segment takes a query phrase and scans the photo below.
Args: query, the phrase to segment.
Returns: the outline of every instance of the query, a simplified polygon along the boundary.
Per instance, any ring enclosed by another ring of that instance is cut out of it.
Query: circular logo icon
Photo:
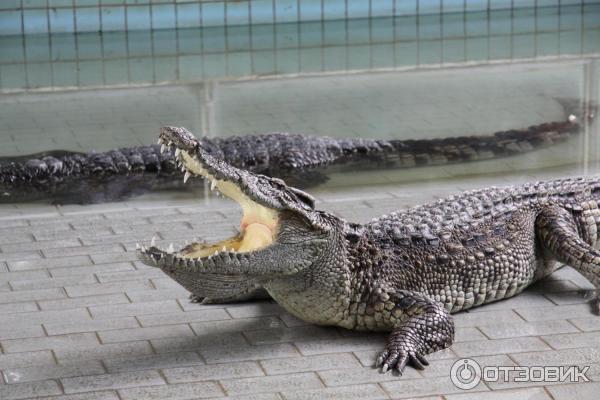
[[[482,373],[480,365],[476,361],[466,358],[457,360],[451,367],[450,376],[454,385],[460,389],[467,390],[471,389],[477,386],[481,380],[481,373]]]

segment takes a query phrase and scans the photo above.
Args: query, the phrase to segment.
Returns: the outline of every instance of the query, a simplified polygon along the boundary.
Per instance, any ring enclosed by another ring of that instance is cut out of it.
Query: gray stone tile
[[[24,252],[0,253],[0,262],[5,261],[9,265],[9,269],[12,269],[11,264],[16,261],[17,262],[28,260],[37,260],[42,259],[41,252],[37,251],[26,251]]]
[[[10,253],[28,251],[46,250],[53,249],[59,249],[67,247],[72,247],[81,246],[81,242],[75,238],[73,239],[53,240],[45,241],[41,241],[21,243],[4,244],[0,247],[4,253]]]
[[[121,253],[125,251],[121,245],[117,244],[103,244],[101,245],[70,247],[44,249],[42,250],[45,256],[49,258],[82,255],[88,255],[102,253]]]
[[[0,322],[2,319],[1,314],[14,313],[26,312],[31,311],[37,311],[38,307],[36,306],[35,302],[20,302],[18,303],[12,303],[0,304]]]
[[[18,282],[37,279],[48,278],[48,273],[45,271],[18,271],[16,272],[0,272],[0,283],[9,282],[13,282],[14,285]]]
[[[591,311],[589,306],[585,304],[577,304],[573,305],[564,305],[552,307],[536,308],[517,308],[516,312],[526,320],[529,321],[538,321],[549,320],[564,319],[566,315],[569,318],[579,318],[592,317]]]
[[[588,365],[598,363],[600,363],[600,347],[596,346],[594,347],[566,349],[537,352],[539,351],[510,354],[511,356],[519,365],[542,366],[578,365]]]
[[[29,326],[0,326],[0,340],[11,339],[24,338],[41,337],[46,335],[40,325],[31,325]]]
[[[368,367],[374,367],[375,361],[379,354],[383,350],[383,346],[379,349],[375,350],[359,351],[353,351],[354,354],[362,365]],[[457,357],[455,353],[450,349],[452,348],[448,348],[427,355],[426,357],[428,361],[432,362],[433,361],[446,359],[453,358]]]
[[[44,324],[44,328],[49,335],[59,335],[72,333],[93,332],[116,329],[132,328],[139,327],[137,320],[133,317],[122,317],[124,318],[119,318],[95,320],[85,320],[69,323],[57,322]]]
[[[230,306],[226,308],[228,313],[234,318],[244,318],[282,314],[284,311],[282,307],[275,303],[265,302],[256,302],[258,303],[240,304],[241,305]]]
[[[278,344],[255,346],[236,346],[224,347],[202,348],[198,351],[208,364],[215,363],[221,363],[254,360],[261,360],[273,358],[279,358],[290,357],[299,355],[294,347],[286,343]]]
[[[10,384],[25,382],[37,381],[67,377],[102,374],[106,373],[100,361],[85,361],[70,364],[53,366],[50,368],[46,366],[25,367],[6,369],[3,372],[6,382]]]
[[[181,338],[182,337],[195,337],[195,336],[189,325],[166,325],[164,326],[160,326],[140,328],[122,329],[99,332],[98,336],[103,343],[110,343],[155,339],[173,337]]]
[[[384,341],[383,335],[377,334],[373,334],[368,337],[342,338],[333,340],[320,340],[300,341],[295,343],[301,353],[306,356],[318,354],[336,353],[340,352],[343,353],[351,351],[364,350],[379,350],[383,347]]]
[[[308,326],[290,328],[277,328],[262,330],[248,331],[244,333],[250,344],[254,345],[274,343],[290,342],[300,340],[309,340],[330,339],[339,338],[339,333],[335,328],[314,326],[313,324]]]
[[[505,400],[522,399],[535,400],[550,400],[551,398],[544,390],[543,388],[538,387],[534,388],[523,388],[519,389],[497,390],[489,392],[465,393],[452,394],[444,396],[448,400]],[[548,390],[552,391],[553,387],[549,387]],[[560,398],[554,397],[557,400]],[[574,397],[567,397],[570,399]]]
[[[33,338],[17,339],[3,340],[1,343],[4,351],[8,353],[44,350],[49,350],[65,348],[87,348],[97,346],[99,343],[95,334],[89,333],[78,333],[76,334],[72,334],[56,336]]]
[[[224,333],[258,330],[265,329],[273,329],[282,327],[283,323],[279,318],[268,316],[270,317],[247,318],[242,318],[230,320],[203,322],[190,323],[197,335],[219,334]]]
[[[0,354],[0,370],[32,366],[50,366],[57,365],[52,355],[51,351],[34,351],[32,352],[25,352],[4,354]]]
[[[394,398],[400,399],[427,396],[438,395],[441,393],[447,394],[460,393],[464,391],[456,387],[451,381],[449,376],[437,377],[421,379],[399,379],[382,383],[380,384],[386,392],[390,394]],[[469,392],[488,391],[487,387],[482,382]]]
[[[42,300],[63,298],[66,297],[65,292],[60,288],[49,288],[51,289],[28,290],[17,291],[11,292],[0,292],[0,303],[6,303],[22,301],[29,301]]]
[[[156,277],[161,278],[165,276],[164,272],[159,269],[153,268],[148,268],[141,270],[125,271],[121,272],[101,273],[96,274],[100,283],[113,283],[125,281],[136,280],[151,279]]]
[[[479,312],[462,312],[453,315],[456,328],[465,327],[469,327],[487,325],[492,321],[495,323],[501,323],[510,324],[524,321],[513,310],[503,310],[503,309],[491,311],[485,311],[485,306],[483,306]]]
[[[298,400],[343,399],[359,399],[363,400],[372,399],[386,399],[390,397],[378,386],[374,384],[365,384],[363,385],[353,385],[344,387],[326,388],[321,389],[305,390],[294,392],[285,390],[282,392],[283,396],[286,400]]]
[[[93,283],[97,281],[93,274],[80,274],[82,275],[77,275],[54,278],[49,278],[46,276],[42,279],[32,279],[11,281],[11,287],[15,290],[29,290],[49,288],[57,288],[69,285],[88,284]],[[33,272],[45,272],[43,271],[30,271]]]
[[[398,376],[396,374],[388,373],[383,373],[377,368],[373,368],[371,365],[366,367],[363,367],[347,369],[336,369],[321,371],[317,372],[327,387],[340,386],[346,386],[354,384],[375,383],[393,380],[398,380]],[[403,379],[410,379],[421,378],[421,376],[417,370],[409,367],[404,370]]]
[[[37,398],[45,396],[61,394],[62,391],[57,383],[51,380],[31,382],[8,385],[0,385],[0,398],[3,400],[11,400],[31,398]]]
[[[51,275],[55,277],[75,275],[76,274],[88,274],[108,272],[121,271],[130,271],[134,270],[134,266],[130,263],[126,262],[116,263],[95,265],[91,265],[78,266],[55,268],[50,271]]]
[[[118,263],[128,261],[133,261],[137,260],[137,255],[133,252],[127,252],[125,253],[115,253],[101,254],[103,253],[89,255],[89,256],[95,264]]]
[[[188,367],[163,369],[163,373],[168,383],[180,383],[235,378],[264,376],[264,373],[256,362],[234,362],[236,363],[221,364],[201,365]]]
[[[547,389],[555,400],[568,400],[572,399],[591,400],[597,399],[600,388],[600,382],[589,382],[591,383],[549,386]]]
[[[5,326],[24,326],[35,325],[60,320],[65,323],[73,322],[74,323],[91,319],[86,309],[80,308],[82,309],[72,309],[67,312],[60,310],[28,312],[23,312],[8,314],[0,314],[0,325]],[[13,303],[16,304],[23,304],[21,303]]]
[[[60,348],[53,350],[59,362],[72,362],[93,359],[99,360],[118,357],[132,357],[132,358],[149,355],[153,353],[152,348],[148,341],[135,341],[137,342],[118,343],[99,345],[89,348]]]
[[[36,270],[41,269],[63,267],[76,266],[91,265],[92,262],[89,256],[85,255],[80,256],[60,257],[46,259],[20,260],[9,262],[9,268],[14,271]]]
[[[595,331],[600,330],[600,318],[594,318],[594,316],[591,316],[587,318],[569,318],[569,321],[578,328],[583,331]]]
[[[223,392],[217,384],[213,382],[201,382],[197,383],[192,383],[146,387],[142,387],[127,389],[122,389],[118,391],[123,400],[136,400],[141,399],[154,400],[168,400],[191,399],[212,397],[217,396],[221,396]]]
[[[37,301],[42,310],[63,310],[93,306],[112,304],[118,304],[129,303],[128,299],[124,294],[119,293],[113,294],[68,298],[55,300]]]
[[[92,316],[97,319],[122,317],[129,316],[135,316],[147,314],[155,314],[158,310],[161,312],[180,312],[181,310],[177,302],[168,300],[166,301],[149,302],[137,303],[133,303],[121,305],[110,305],[89,307],[89,309]]]
[[[600,332],[588,332],[584,333],[579,333],[561,334],[545,336],[541,338],[548,343],[553,349],[562,349],[582,347],[590,347],[597,346],[600,342]]]
[[[474,341],[453,344],[452,349],[457,355],[466,357],[480,355],[490,355],[508,353],[513,353],[533,351],[541,351],[551,349],[542,341],[536,337],[515,337],[517,338],[490,340]]]
[[[138,319],[143,326],[154,326],[159,325],[184,323],[206,321],[212,321],[231,320],[229,316],[224,309],[208,309],[196,311],[182,312],[164,313],[139,316]]]
[[[174,289],[161,289],[139,290],[129,291],[125,294],[130,298],[132,302],[153,301],[172,299],[182,299],[182,301],[188,301],[189,292],[182,287],[179,287]]]
[[[288,374],[292,373],[314,371],[337,370],[345,370],[349,368],[359,368],[361,365],[355,357],[350,353],[338,353],[303,357],[298,357],[278,359],[262,360],[260,363],[267,374],[272,375]]]
[[[461,359],[455,357],[450,358],[438,359],[430,359],[430,365],[426,367],[423,371],[420,371],[421,375],[426,378],[437,377],[445,377],[450,376],[450,372],[453,365]],[[481,356],[469,357],[478,363],[482,368],[486,366],[512,366],[516,365],[514,361],[510,359],[507,355],[501,354],[503,355]]]
[[[70,297],[89,296],[95,295],[110,294],[114,293],[119,294],[129,290],[143,290],[152,288],[152,286],[148,280],[138,280],[136,281],[128,281],[105,283],[94,283],[85,285],[67,286],[66,285],[65,290]]]
[[[454,342],[457,343],[466,341],[481,340],[486,339],[485,335],[477,328],[471,327],[463,327],[456,330],[455,335]]]
[[[175,369],[179,367],[200,365],[205,364],[196,352],[183,352],[179,353],[171,353],[145,356],[113,358],[102,360],[109,373],[119,372],[134,371],[152,369]]]
[[[302,389],[322,388],[323,386],[315,373],[299,373],[291,375],[283,375],[248,378],[221,380],[221,384],[228,394],[245,394],[280,391],[286,390],[291,391]]]
[[[563,320],[549,320],[547,321],[521,322],[517,322],[510,324],[493,324],[481,326],[479,329],[487,336],[492,339],[499,339],[526,336],[536,336],[552,334],[578,332],[578,329],[567,321]]]
[[[136,372],[129,372],[109,374],[99,375],[94,375],[61,379],[66,394],[110,389],[134,388],[140,386],[163,385],[165,382],[157,371],[138,371]]]
[[[69,395],[60,395],[56,396],[44,397],[43,400],[120,400],[116,392],[117,391],[98,391],[96,392],[92,392],[80,393]]]
[[[210,348],[221,348],[247,346],[247,342],[241,333],[232,332],[218,335],[201,335],[197,337],[193,337],[189,336],[185,337],[175,337],[150,340],[157,353],[185,351],[193,351]]]

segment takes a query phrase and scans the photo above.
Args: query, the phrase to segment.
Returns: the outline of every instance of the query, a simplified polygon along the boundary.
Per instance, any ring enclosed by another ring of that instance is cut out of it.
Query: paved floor
[[[209,239],[226,236],[238,222],[239,212],[234,204],[214,197],[205,202],[185,196],[153,195],[120,203],[80,206],[16,205],[0,209],[0,400],[33,398],[114,400],[223,398],[268,399],[319,399],[323,398],[398,399],[418,397],[441,399],[593,399],[600,389],[600,318],[591,314],[581,290],[591,288],[589,283],[571,268],[564,268],[515,298],[456,315],[457,335],[453,347],[430,356],[431,365],[424,372],[409,369],[402,378],[380,373],[371,367],[376,353],[382,347],[383,335],[310,325],[296,319],[272,302],[201,306],[187,301],[187,292],[156,269],[148,268],[136,260],[133,250],[136,241],[145,241],[157,234],[162,242],[182,241],[199,235]],[[315,189],[319,207],[359,221],[463,189],[490,184],[505,184],[579,172],[580,168],[566,168],[521,175],[482,176],[458,181],[426,179],[419,183],[379,184],[348,189],[341,186]],[[451,364],[463,357],[471,357],[483,366],[589,366],[589,383],[561,384],[510,381],[481,383],[474,389],[465,392],[451,384],[450,376]]]

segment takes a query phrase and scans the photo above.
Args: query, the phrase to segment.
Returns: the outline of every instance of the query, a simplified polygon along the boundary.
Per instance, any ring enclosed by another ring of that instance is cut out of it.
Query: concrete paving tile
[[[0,283],[12,281],[14,283],[21,281],[33,280],[38,279],[44,278],[48,278],[48,272],[39,270],[41,271],[29,271],[7,272],[0,272]]]
[[[283,324],[282,320],[276,317],[268,316],[269,317],[246,318],[242,318],[219,321],[201,322],[190,323],[197,335],[215,335],[225,333],[257,330],[281,328]]]
[[[229,315],[225,311],[224,309],[208,309],[203,310],[184,312],[163,313],[139,316],[138,319],[143,326],[151,326],[171,324],[176,324],[194,322],[210,321],[231,320]]]
[[[63,310],[93,306],[104,305],[129,303],[129,301],[125,295],[121,293],[112,294],[69,298],[56,300],[38,301],[39,307],[43,310]]]
[[[11,253],[27,251],[48,250],[52,249],[56,251],[57,249],[81,246],[81,242],[75,238],[74,239],[54,240],[23,243],[4,244],[0,246],[0,247],[4,253]]]
[[[99,332],[98,335],[102,343],[108,343],[123,342],[139,340],[159,339],[162,338],[175,337],[179,338],[186,337],[195,337],[195,336],[189,325],[167,325],[163,326],[156,326],[152,327],[121,329]]]
[[[264,376],[264,373],[256,362],[234,362],[236,363],[203,365],[199,365],[187,367],[163,369],[163,373],[168,383],[179,383],[227,379],[232,378],[251,377]]]
[[[74,323],[54,322],[44,324],[44,328],[49,335],[59,335],[72,333],[97,332],[107,330],[129,328],[139,327],[138,321],[133,317],[122,317],[124,318],[119,318],[95,320],[86,320],[78,321]]]
[[[329,340],[309,340],[296,342],[295,345],[304,356],[319,354],[336,353],[340,352],[343,353],[351,351],[370,350],[378,350],[382,348],[384,343],[384,339],[383,335],[377,334],[373,334],[368,337],[344,338]]]
[[[61,394],[62,391],[57,383],[51,380],[31,382],[8,385],[0,385],[0,398],[3,400],[13,400],[31,398],[37,398],[45,396]]]
[[[65,335],[34,338],[15,339],[2,340],[1,344],[5,352],[10,353],[43,350],[51,350],[65,348],[87,348],[96,346],[99,344],[98,339],[95,334],[89,333],[78,333]]]
[[[247,346],[247,342],[241,333],[234,332],[215,335],[200,335],[196,337],[189,336],[183,337],[175,337],[156,339],[152,339],[151,342],[157,353],[188,351],[196,351],[201,349],[205,350],[209,348],[215,348],[219,349],[229,347]]]
[[[9,262],[9,267],[11,271],[37,270],[39,269],[63,267],[91,265],[92,263],[90,257],[87,255],[80,255],[82,256],[59,257],[47,259],[21,260]]]
[[[593,347],[565,349],[558,350],[515,353],[510,355],[519,365],[540,366],[580,365],[588,365],[600,363],[600,347],[595,346]]]
[[[483,311],[476,312],[461,312],[453,315],[456,327],[469,327],[485,325],[492,321],[496,323],[503,323],[510,324],[524,321],[513,310],[502,310],[486,311],[484,305],[481,310]]]
[[[136,316],[148,314],[154,314],[158,309],[161,312],[180,312],[181,310],[177,302],[169,300],[165,301],[148,302],[124,304],[125,305],[116,305],[94,306],[89,308],[91,314],[93,318],[97,319],[112,318],[130,316]]]
[[[592,347],[598,345],[600,342],[600,332],[587,332],[583,333],[572,333],[542,336],[541,338],[550,345],[553,349],[561,349],[583,347]]]
[[[600,330],[600,318],[595,318],[592,316],[588,318],[569,318],[569,321],[578,328],[583,331],[595,331]]]
[[[25,252],[4,253],[0,254],[0,262],[4,261],[8,263],[10,270],[11,268],[11,263],[17,261],[15,262],[20,262],[26,260],[37,260],[42,259],[41,252],[37,251],[27,251]]]
[[[199,351],[201,355],[208,364],[233,362],[255,360],[260,360],[274,358],[282,358],[296,356],[300,356],[294,346],[286,343],[282,344],[278,344],[255,346],[246,346],[234,345],[227,347],[223,347],[201,348]]]
[[[164,381],[157,371],[138,371],[136,372],[128,372],[99,375],[93,375],[61,379],[66,394],[111,389],[133,388],[140,386],[164,385]]]
[[[80,393],[69,395],[60,395],[56,396],[44,397],[43,400],[120,400],[116,392],[117,391],[98,391],[96,392],[92,392]]]
[[[32,311],[37,311],[38,308],[35,302],[20,302],[18,303],[12,303],[0,304],[0,314],[16,313]],[[0,316],[0,320],[2,320],[1,318]]]
[[[455,357],[450,358],[438,359],[430,359],[430,365],[420,372],[425,378],[436,377],[445,377],[450,376],[452,366],[461,359]],[[477,362],[482,368],[486,366],[512,366],[516,365],[514,361],[510,359],[507,355],[501,354],[503,355],[481,356],[468,357]]]
[[[27,326],[40,324],[59,320],[65,323],[71,322],[76,323],[76,322],[85,321],[90,319],[89,313],[85,309],[81,308],[79,309],[72,309],[67,311],[59,310],[27,312],[21,312],[5,314],[0,314],[0,325],[5,326]],[[13,303],[16,304],[25,304],[23,303]]]
[[[55,248],[43,249],[42,251],[46,257],[51,258],[56,257],[60,257],[82,255],[88,255],[102,253],[121,253],[125,251],[121,245],[117,244],[110,244],[106,245],[102,244],[102,245],[85,246],[71,247],[64,247],[56,249]]]
[[[153,301],[165,300],[172,299],[180,299],[183,301],[188,301],[189,292],[182,287],[172,289],[161,289],[139,290],[127,291],[126,294],[132,302]]]
[[[546,321],[520,322],[509,324],[492,324],[479,327],[480,330],[488,337],[492,339],[499,339],[526,336],[536,336],[563,333],[579,332],[578,329],[567,321],[563,320],[550,320]]]
[[[50,272],[52,276],[57,277],[73,275],[80,274],[89,274],[110,272],[121,271],[129,271],[134,270],[133,264],[129,262],[123,262],[119,263],[115,263],[94,265],[91,264],[82,266],[76,266],[56,268],[51,269]]]
[[[247,304],[231,305],[226,308],[228,313],[234,318],[245,318],[262,316],[271,315],[278,315],[283,313],[284,311],[282,307],[275,303],[269,302],[254,302],[256,303]]]
[[[66,297],[65,292],[60,288],[52,288],[48,289],[28,290],[15,291],[11,292],[0,292],[0,303],[6,303],[22,301],[33,301],[40,300],[57,299]]]
[[[144,387],[118,390],[122,400],[136,400],[141,399],[154,400],[171,400],[190,399],[205,398],[217,396],[221,396],[223,392],[219,386],[213,382],[202,382],[198,383],[192,383]]]
[[[300,340],[334,339],[339,337],[338,331],[334,328],[310,325],[308,326],[289,328],[277,328],[262,330],[249,331],[244,333],[250,344],[254,345],[274,343],[290,342]]]
[[[14,368],[18,368],[32,366],[50,366],[57,365],[51,351],[46,350],[44,351],[38,351],[14,353],[0,354],[0,370],[4,370]]]
[[[109,358],[122,357],[128,356],[133,358],[136,357],[149,355],[154,352],[148,341],[134,341],[136,342],[117,343],[98,345],[91,348],[58,348],[54,350],[57,360],[62,363],[79,361],[91,359],[100,360]]]
[[[390,397],[378,386],[373,384],[364,384],[362,385],[353,385],[344,387],[328,388],[308,390],[304,390],[295,392],[284,390],[282,394],[285,400],[303,400],[336,399],[386,399]]]
[[[570,318],[581,318],[592,317],[591,310],[587,304],[576,304],[574,305],[564,305],[552,307],[534,308],[517,308],[515,311],[527,321],[537,321],[563,319],[567,316]]]
[[[149,280],[135,280],[133,281],[127,281],[104,283],[95,283],[83,285],[67,286],[65,288],[66,293],[71,297],[77,297],[84,296],[88,297],[93,295],[112,294],[121,294],[126,291],[131,290],[138,290],[151,289],[152,286]]]
[[[448,400],[505,400],[522,399],[535,400],[550,400],[551,398],[544,390],[543,388],[538,387],[534,388],[528,388],[516,389],[500,390],[488,392],[466,393],[451,394],[444,397]],[[557,400],[559,398],[553,397]]]
[[[600,382],[589,382],[591,383],[549,386],[547,389],[555,400],[571,399],[575,398],[585,400],[591,400],[596,399],[600,390]]]
[[[31,367],[25,367],[5,369],[3,373],[6,382],[10,384],[24,382],[39,381],[67,377],[91,375],[104,374],[105,370],[100,361],[85,361],[70,364],[53,366],[50,368],[47,366],[43,367],[39,366]]]
[[[508,353],[512,353],[549,350],[549,346],[536,337],[517,337],[517,338],[490,340],[474,341],[452,344],[452,349],[457,355],[465,357],[479,355],[490,355]]]
[[[29,338],[36,337],[40,337],[45,336],[45,332],[40,325],[33,325],[29,326],[0,326],[0,340],[7,339]]]
[[[393,381],[383,382],[380,384],[386,392],[390,394],[394,398],[401,399],[444,394],[460,393],[464,391],[455,386],[451,381],[449,376],[443,377],[412,379],[398,379]],[[469,391],[473,392],[489,391],[489,390],[482,382]]]
[[[181,367],[203,365],[204,363],[198,354],[194,352],[183,352],[179,353],[171,353],[145,356],[127,357],[112,358],[103,360],[103,363],[106,367],[108,372],[113,373],[118,372],[134,371],[152,369],[166,369],[165,371]]]
[[[11,286],[15,291],[20,290],[30,290],[48,288],[58,288],[70,285],[87,284],[98,282],[93,274],[80,274],[82,275],[77,275],[52,278],[48,278],[46,274],[43,279],[11,280]],[[29,271],[32,272],[36,272],[45,273],[45,271]]]
[[[315,373],[299,373],[291,375],[284,375],[237,379],[221,380],[221,384],[228,394],[242,394],[281,391],[285,390],[292,391],[302,389],[322,388],[323,385]]]
[[[261,360],[260,363],[262,367],[268,375],[290,374],[291,373],[312,371],[333,370],[344,370],[348,368],[357,368],[361,366],[357,359],[350,353],[338,353],[334,354],[319,355],[300,358],[296,357],[279,359]]]

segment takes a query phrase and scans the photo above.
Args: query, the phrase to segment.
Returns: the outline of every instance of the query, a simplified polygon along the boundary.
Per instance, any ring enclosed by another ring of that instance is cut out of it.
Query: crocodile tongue
[[[259,223],[253,223],[246,226],[244,235],[241,243],[238,249],[239,252],[245,252],[264,247],[272,243],[273,239],[272,240],[273,235],[271,230],[263,224]]]

